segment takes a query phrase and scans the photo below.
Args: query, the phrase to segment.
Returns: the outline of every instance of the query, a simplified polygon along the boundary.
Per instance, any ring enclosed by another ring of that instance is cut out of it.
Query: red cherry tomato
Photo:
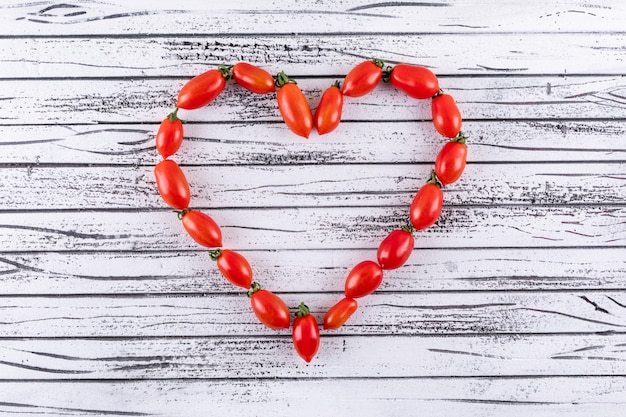
[[[435,164],[435,171],[438,179],[444,186],[454,182],[459,179],[463,172],[466,165],[467,151],[467,147],[464,143],[456,141],[452,141],[445,144],[437,156]]]
[[[185,229],[192,238],[199,244],[206,247],[213,248],[222,246],[222,234],[220,229],[216,222],[209,216],[197,210],[190,210],[182,213],[182,223]]]
[[[357,309],[358,305],[357,301],[349,298],[344,298],[337,303],[328,310],[324,318],[324,330],[333,330],[342,326]]]
[[[203,73],[193,78],[183,86],[179,93],[176,107],[189,110],[199,108],[205,106],[215,99],[224,88],[226,84],[226,79],[223,72],[217,68]]]
[[[443,191],[435,184],[430,183],[426,184],[419,190],[414,198],[410,207],[410,220],[413,226],[417,230],[421,230],[430,226],[436,222],[440,215],[443,203]]]
[[[418,99],[424,99],[434,97],[439,91],[439,85],[438,80],[435,74],[425,67],[405,64],[398,64],[392,70],[390,76],[390,83],[411,97]]]
[[[383,270],[377,263],[367,260],[358,264],[352,269],[347,278],[345,284],[345,294],[347,298],[359,298],[367,295],[375,291],[382,281],[383,275]]]
[[[320,344],[320,334],[318,324],[315,318],[311,315],[307,306],[303,303],[301,303],[295,320],[294,320],[292,332],[292,339],[297,352],[307,363],[311,361],[316,354]]]
[[[280,87],[277,94],[278,106],[283,119],[289,128],[298,135],[308,138],[313,128],[313,116],[306,98],[298,86],[292,82],[287,82]]]
[[[322,96],[319,104],[316,110],[314,118],[314,123],[317,130],[318,134],[322,135],[330,132],[337,128],[340,122],[343,103],[343,95],[336,82],[336,84],[326,89]]]
[[[411,254],[414,247],[414,239],[412,233],[404,230],[394,230],[382,241],[378,249],[377,254],[378,262],[383,269],[388,270],[399,268],[407,261]]]
[[[183,126],[181,120],[176,117],[177,109],[175,112],[169,115],[162,122],[156,136],[156,147],[158,151],[164,159],[176,153],[183,141]]]
[[[252,92],[259,94],[264,94],[276,91],[276,89],[274,80],[271,74],[263,69],[244,62],[239,62],[232,67],[232,78],[240,85]]]
[[[375,60],[373,61],[366,61],[359,64],[352,69],[346,76],[343,85],[343,95],[351,97],[359,97],[365,95],[373,90],[378,85],[382,78],[383,72],[382,68],[383,62],[379,60]]]
[[[268,327],[274,329],[288,328],[290,324],[290,312],[284,301],[273,293],[267,290],[261,289],[260,285],[256,282],[252,284],[252,289],[249,293],[251,302],[252,309],[259,320]]]
[[[188,183],[184,174],[176,162],[168,159],[160,162],[155,166],[154,170],[158,191],[165,202],[172,207],[179,210],[185,209],[189,206],[190,198],[190,189]]]
[[[223,276],[234,285],[247,289],[251,287],[253,277],[253,273],[250,265],[244,257],[238,253],[228,249],[210,251],[211,258],[217,262],[217,265]]]
[[[460,132],[462,124],[462,118],[459,110],[453,97],[448,94],[441,94],[433,99],[432,104],[432,115],[433,123],[437,131],[444,136],[450,138],[456,137]]]

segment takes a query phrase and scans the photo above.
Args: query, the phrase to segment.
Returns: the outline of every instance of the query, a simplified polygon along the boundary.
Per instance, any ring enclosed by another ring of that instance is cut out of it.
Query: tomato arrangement
[[[376,59],[357,64],[345,77],[342,86],[338,81],[323,92],[314,116],[303,92],[295,81],[281,71],[275,78],[263,69],[244,62],[229,66],[220,65],[218,69],[210,70],[191,79],[180,90],[175,110],[162,121],[156,135],[156,148],[163,160],[156,164],[154,172],[158,192],[166,203],[176,210],[183,227],[191,238],[200,245],[209,248],[209,254],[223,276],[230,283],[247,291],[253,313],[261,323],[272,329],[285,329],[292,326],[292,338],[295,350],[308,364],[317,353],[320,343],[319,323],[305,302],[299,305],[292,325],[290,309],[280,297],[253,280],[253,271],[247,259],[239,253],[222,247],[222,233],[220,227],[209,215],[189,207],[191,196],[189,185],[181,168],[175,161],[169,158],[177,152],[183,141],[183,122],[177,115],[179,109],[194,109],[207,105],[222,92],[229,78],[254,94],[276,93],[279,112],[287,127],[297,135],[308,138],[314,128],[320,136],[336,129],[340,123],[345,97],[359,97],[369,93],[383,80],[413,98],[420,99],[432,98],[432,121],[437,132],[451,140],[445,144],[437,156],[431,176],[415,195],[408,211],[408,223],[399,229],[393,230],[379,243],[375,261],[365,260],[352,267],[345,280],[343,298],[327,310],[323,320],[324,330],[334,330],[342,327],[358,308],[357,298],[364,297],[376,291],[382,283],[384,271],[399,268],[407,262],[415,246],[413,233],[431,226],[440,218],[443,204],[443,187],[458,180],[465,168],[467,157],[466,136],[461,132],[462,118],[454,98],[440,89],[438,80],[434,73],[425,67],[403,64],[385,68],[383,61]]]

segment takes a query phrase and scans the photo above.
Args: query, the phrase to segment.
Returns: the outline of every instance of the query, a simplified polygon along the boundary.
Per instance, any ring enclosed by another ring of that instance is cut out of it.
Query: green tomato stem
[[[220,256],[221,256],[222,252],[222,250],[220,249],[212,249],[214,250],[209,250],[209,255],[212,261],[217,261]]]
[[[185,214],[191,210],[188,208],[187,208],[183,210],[174,210],[175,214],[176,213],[179,220],[182,220]]]
[[[227,81],[231,79],[232,78],[232,74],[231,71],[233,67],[231,64],[230,66],[223,64],[219,64],[218,67],[218,69],[222,74],[226,80]]]
[[[251,288],[250,289],[247,293],[248,298],[252,297],[252,295],[260,290],[261,290],[262,287],[261,287],[260,283],[259,283],[255,281],[251,284]]]
[[[303,302],[301,302],[298,308],[298,310],[295,314],[296,317],[304,317],[310,314],[310,310],[307,305]]]
[[[297,82],[293,79],[289,78],[289,77],[284,71],[280,71],[275,78],[275,86],[279,88],[285,85],[290,83],[297,84]]]
[[[464,144],[466,144],[466,139],[469,137],[462,132],[459,132],[458,135],[450,140],[452,142],[456,142]]]
[[[433,184],[439,187],[440,189],[444,187],[443,186],[438,179],[436,175],[435,170],[432,170],[430,176],[426,182],[426,184]]]

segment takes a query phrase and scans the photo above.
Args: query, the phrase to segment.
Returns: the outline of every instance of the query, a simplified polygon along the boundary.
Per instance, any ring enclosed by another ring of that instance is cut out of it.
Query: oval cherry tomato
[[[460,132],[462,124],[462,118],[459,110],[453,97],[448,94],[442,94],[435,97],[432,102],[432,115],[433,123],[437,131],[444,136],[450,138],[456,137]]]
[[[301,303],[293,324],[292,335],[294,346],[297,352],[307,363],[311,361],[316,354],[320,344],[320,334],[318,324],[315,318],[310,314],[309,309],[304,303]]]
[[[442,210],[443,200],[443,191],[435,184],[429,183],[426,184],[419,190],[414,198],[410,207],[410,220],[413,226],[417,230],[421,230],[430,226],[436,222],[439,217]]]
[[[463,172],[466,165],[467,151],[467,147],[464,143],[457,141],[452,141],[445,144],[437,156],[435,164],[435,171],[438,179],[444,186],[454,182],[459,179]]]
[[[425,67],[405,64],[398,64],[392,70],[390,76],[390,83],[411,97],[418,99],[424,99],[434,97],[439,91],[439,87],[438,80],[435,74]]]
[[[350,298],[344,298],[337,303],[328,310],[324,318],[324,330],[333,330],[342,326],[357,309],[358,305],[357,301]]]
[[[190,189],[188,183],[184,174],[176,162],[172,160],[167,159],[160,162],[155,166],[154,170],[158,191],[165,202],[172,207],[179,210],[185,209],[189,206],[190,198]]]
[[[156,147],[161,156],[165,159],[177,152],[181,145],[183,140],[183,126],[181,120],[177,118],[176,114],[178,109],[166,117],[162,122],[156,136]]]
[[[228,249],[210,251],[211,258],[217,262],[217,265],[223,276],[234,285],[247,289],[251,287],[253,276],[252,268],[246,259],[238,253]]]
[[[383,269],[388,270],[399,268],[407,261],[411,254],[414,247],[414,239],[412,233],[402,230],[394,230],[382,241],[378,249],[377,254],[378,262]]]
[[[363,62],[354,67],[346,76],[343,85],[343,89],[342,91],[345,96],[354,97],[362,96],[370,92],[378,85],[382,78],[383,72],[382,67],[384,62],[378,60],[377,60]]]
[[[274,92],[276,88],[274,80],[271,74],[263,69],[245,62],[239,62],[232,67],[232,78],[240,85],[252,92],[259,94],[264,94]]]
[[[283,300],[270,291],[262,289],[260,285],[256,282],[252,284],[252,289],[249,293],[252,309],[259,320],[269,328],[276,329],[288,328],[290,324],[290,312]]]
[[[359,298],[367,295],[375,291],[382,282],[383,274],[382,268],[376,263],[372,261],[367,260],[358,264],[352,269],[347,278],[345,284],[345,294],[347,298]]]
[[[315,113],[314,120],[315,127],[320,135],[328,133],[336,129],[340,122],[343,103],[343,95],[338,87],[338,82],[336,84],[326,89],[322,96]]]
[[[294,82],[285,81],[279,88],[277,95],[279,109],[283,119],[289,128],[298,135],[308,138],[313,128],[313,116],[306,98],[298,86]],[[281,73],[278,77],[280,84],[281,80]],[[283,79],[288,79],[285,74]]]
[[[223,72],[217,68],[203,73],[189,80],[182,88],[179,93],[176,107],[189,110],[199,108],[205,106],[215,99],[224,88],[226,84],[226,79]]]
[[[222,234],[220,229],[216,222],[209,216],[197,210],[190,210],[182,213],[182,223],[185,229],[192,238],[199,244],[206,247],[213,248],[222,246]]]

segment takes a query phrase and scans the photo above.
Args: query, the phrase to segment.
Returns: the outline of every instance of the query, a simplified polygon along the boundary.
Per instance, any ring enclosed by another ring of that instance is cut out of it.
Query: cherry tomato
[[[219,69],[214,69],[203,73],[193,78],[183,86],[179,93],[176,107],[190,110],[202,107],[208,104],[215,99],[224,88],[226,84],[226,79],[223,71]]]
[[[176,110],[163,120],[156,135],[156,147],[161,156],[165,159],[177,152],[183,141],[183,126],[181,120],[177,118],[176,114],[178,110],[177,108]]]
[[[324,91],[319,104],[316,110],[314,118],[314,123],[317,130],[318,134],[322,135],[330,132],[337,128],[340,122],[343,103],[343,96],[337,82],[335,84]]]
[[[411,97],[418,99],[424,99],[434,97],[439,91],[439,85],[438,80],[435,74],[425,67],[405,64],[398,64],[392,70],[390,76],[390,83]]]
[[[358,305],[357,301],[350,298],[344,298],[337,303],[328,310],[324,318],[324,330],[332,330],[341,327],[357,309]]]
[[[404,230],[394,230],[382,241],[378,249],[377,254],[378,262],[383,269],[388,270],[399,268],[407,261],[411,254],[414,247],[414,239],[412,233]]]
[[[188,183],[184,174],[176,162],[172,160],[167,159],[160,162],[155,166],[154,171],[158,190],[161,196],[166,203],[175,209],[182,210],[188,207],[190,200],[190,189]]]
[[[456,137],[460,132],[462,124],[462,117],[453,97],[448,94],[442,94],[435,97],[432,102],[432,115],[433,123],[437,131],[444,136],[450,138]]]
[[[259,94],[264,94],[276,91],[276,89],[274,80],[271,74],[263,69],[244,62],[239,62],[232,67],[232,78],[240,85],[252,92]]]
[[[251,305],[254,312],[258,319],[269,328],[276,329],[288,328],[290,324],[290,312],[283,300],[270,291],[262,289],[258,283],[253,282],[251,291],[248,293],[251,301]]]
[[[219,250],[210,251],[211,259],[215,260],[220,271],[225,278],[234,285],[247,289],[251,287],[253,273],[250,265],[244,257],[238,253],[228,249]]]
[[[421,230],[430,226],[436,222],[440,215],[443,203],[443,191],[436,184],[428,183],[419,189],[410,206],[410,220],[413,226],[417,230]]]
[[[298,135],[308,138],[313,128],[313,116],[306,98],[298,86],[282,71],[277,77],[279,88],[277,95],[278,106],[283,119],[289,128]]]
[[[383,72],[382,68],[384,64],[381,60],[377,60],[363,62],[354,67],[346,76],[343,85],[343,95],[351,97],[359,97],[365,95],[373,90],[378,85],[382,78]]]
[[[367,295],[375,291],[382,282],[383,274],[382,268],[376,263],[372,261],[367,260],[358,264],[352,269],[347,278],[345,284],[345,294],[347,298],[359,298]]]
[[[320,334],[318,324],[314,316],[310,315],[309,308],[303,303],[301,303],[293,324],[292,335],[294,346],[298,354],[308,363],[313,359],[317,352],[320,344]]]
[[[435,171],[438,179],[444,186],[454,182],[459,179],[463,172],[466,165],[467,151],[467,147],[464,142],[456,141],[450,141],[443,146],[436,159],[435,166]]]
[[[192,238],[199,244],[206,247],[213,248],[222,246],[222,234],[220,229],[216,222],[209,216],[197,210],[190,210],[188,211],[182,212],[181,217],[182,223],[185,229]]]

